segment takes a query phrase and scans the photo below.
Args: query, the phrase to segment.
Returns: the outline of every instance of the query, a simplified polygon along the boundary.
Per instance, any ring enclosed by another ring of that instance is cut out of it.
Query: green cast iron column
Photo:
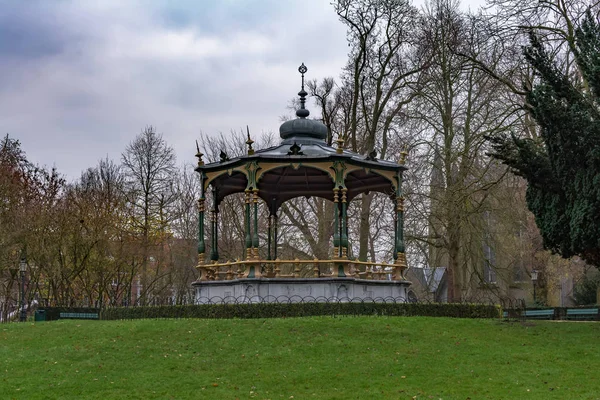
[[[394,207],[393,211],[394,231],[393,260],[397,260],[398,237],[398,218],[397,211],[398,199],[396,196],[392,196],[393,204]]]
[[[252,241],[252,245],[254,249],[254,256],[257,260],[259,257],[258,251],[259,245],[258,222],[258,189],[254,189],[253,192],[254,217],[254,229]]]
[[[218,261],[219,257],[218,248],[218,210],[217,197],[218,193],[216,188],[213,188],[213,198],[212,221],[212,237],[211,260],[214,261]]]
[[[403,234],[403,224],[404,198],[400,196],[397,200],[396,211],[397,209],[397,215],[396,220],[397,218],[396,231],[396,253],[405,253],[405,248]]]
[[[274,259],[278,259],[278,217],[276,213],[273,216],[273,251]]]
[[[269,215],[268,219],[267,236],[267,260],[272,260],[272,256],[271,258],[272,252],[272,222],[273,216]]]
[[[276,206],[276,198],[273,196],[271,206],[269,211],[268,228],[268,260],[272,260],[276,259],[276,226],[275,228],[276,220],[276,215],[277,211]]]
[[[198,200],[198,245],[197,249],[198,255],[198,265],[204,264],[204,256],[206,248],[205,239],[205,231],[204,222],[206,202],[205,196],[204,181],[204,174],[200,172],[200,196]]]
[[[334,218],[333,225],[334,229],[333,234],[333,240],[334,252],[333,257],[335,258],[341,256],[340,239],[340,233],[339,212],[340,214],[339,203],[338,190],[337,188],[333,190],[334,194]]]
[[[396,203],[396,209],[395,246],[395,259],[399,259],[401,252],[404,257],[405,247],[403,233],[403,227],[404,199],[402,191],[403,178],[401,170],[397,175],[397,180],[398,184],[396,192],[395,205]]]
[[[348,244],[349,246],[348,238],[347,215],[347,190],[345,187],[342,191],[342,200],[341,204],[342,208],[341,225],[341,239],[342,257],[347,257],[348,253]]]
[[[250,259],[252,254],[251,255],[252,241],[251,228],[250,197],[250,190],[246,188],[245,193],[245,235],[246,259]]]
[[[205,199],[202,195],[198,201],[198,210],[199,214],[198,223],[198,249],[197,247],[198,252],[199,262],[201,257],[203,257],[205,252],[205,230],[204,225],[205,203]]]

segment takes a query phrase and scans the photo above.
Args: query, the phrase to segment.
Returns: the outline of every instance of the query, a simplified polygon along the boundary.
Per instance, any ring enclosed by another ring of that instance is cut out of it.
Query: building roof
[[[208,164],[199,163],[196,171],[206,174],[213,173],[216,177],[210,179],[210,183],[217,188],[217,203],[230,194],[242,192],[249,188],[248,174],[241,169],[253,163],[258,171],[262,168],[256,183],[259,196],[268,203],[271,209],[276,209],[284,202],[292,198],[302,196],[316,196],[333,200],[333,190],[336,184],[332,178],[335,174],[331,171],[334,162],[340,162],[347,173],[343,173],[345,178],[342,183],[345,187],[348,202],[362,192],[377,191],[392,195],[397,184],[395,177],[406,168],[401,164],[376,158],[376,153],[365,156],[342,148],[343,140],[338,140],[338,148],[327,145],[328,129],[321,121],[306,118],[311,114],[305,107],[307,93],[304,89],[304,74],[308,69],[302,64],[299,70],[302,75],[302,88],[300,92],[300,107],[296,112],[297,118],[284,122],[280,127],[280,136],[282,140],[279,145],[256,151],[250,146],[254,143],[248,135],[248,154],[230,159],[225,153],[221,151],[221,160]],[[216,175],[220,171],[227,171],[227,174]]]
[[[444,278],[446,272],[446,268],[442,267],[432,268],[427,267],[425,268],[411,268],[408,272],[415,276],[423,288],[425,288],[431,293],[436,293],[442,282]]]

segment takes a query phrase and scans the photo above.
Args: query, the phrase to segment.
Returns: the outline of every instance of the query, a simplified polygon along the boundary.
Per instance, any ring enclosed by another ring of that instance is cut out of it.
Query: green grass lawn
[[[0,325],[0,399],[326,399],[600,399],[600,352],[598,344],[600,323],[564,322],[507,323],[502,321],[414,317],[316,317],[312,318],[255,320],[208,320],[62,321]]]

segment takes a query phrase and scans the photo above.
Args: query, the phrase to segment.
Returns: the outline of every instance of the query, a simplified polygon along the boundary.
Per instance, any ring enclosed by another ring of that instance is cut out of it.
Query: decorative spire
[[[296,111],[296,115],[300,118],[304,118],[308,117],[310,113],[305,107],[306,97],[308,93],[305,91],[304,86],[304,75],[307,71],[308,70],[306,66],[302,63],[298,70],[301,74],[302,80],[301,90],[298,94],[300,97],[300,109]]]
[[[249,128],[247,124],[247,135],[248,139],[247,139],[246,143],[248,146],[248,155],[253,155],[254,153],[254,149],[252,148],[252,144],[255,142],[250,138]]]
[[[404,145],[400,154],[400,159],[398,163],[403,166],[406,162],[406,158],[408,154],[408,146],[406,145]]]
[[[195,155],[198,159],[198,166],[203,166],[204,164],[204,160],[203,162],[202,158],[204,154],[200,152],[199,146],[197,141],[196,139],[197,154]]]
[[[336,150],[337,155],[338,154],[342,154],[343,152],[343,145],[345,141],[343,136],[341,133],[338,135],[338,139],[336,141],[338,146]]]

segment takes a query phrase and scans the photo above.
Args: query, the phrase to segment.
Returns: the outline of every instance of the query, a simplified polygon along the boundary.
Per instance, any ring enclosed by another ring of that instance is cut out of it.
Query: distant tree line
[[[26,257],[28,263],[27,284],[27,300],[50,305],[94,306],[162,303],[166,302],[181,303],[190,299],[190,283],[194,278],[196,230],[195,205],[197,183],[190,166],[176,167],[174,152],[153,127],[147,127],[125,148],[120,164],[110,160],[100,160],[96,166],[88,168],[74,183],[67,183],[56,170],[39,167],[28,160],[18,141],[7,135],[2,139],[0,151],[0,196],[2,200],[0,242],[3,304],[7,313],[10,304],[15,304],[17,269],[21,257]]]

